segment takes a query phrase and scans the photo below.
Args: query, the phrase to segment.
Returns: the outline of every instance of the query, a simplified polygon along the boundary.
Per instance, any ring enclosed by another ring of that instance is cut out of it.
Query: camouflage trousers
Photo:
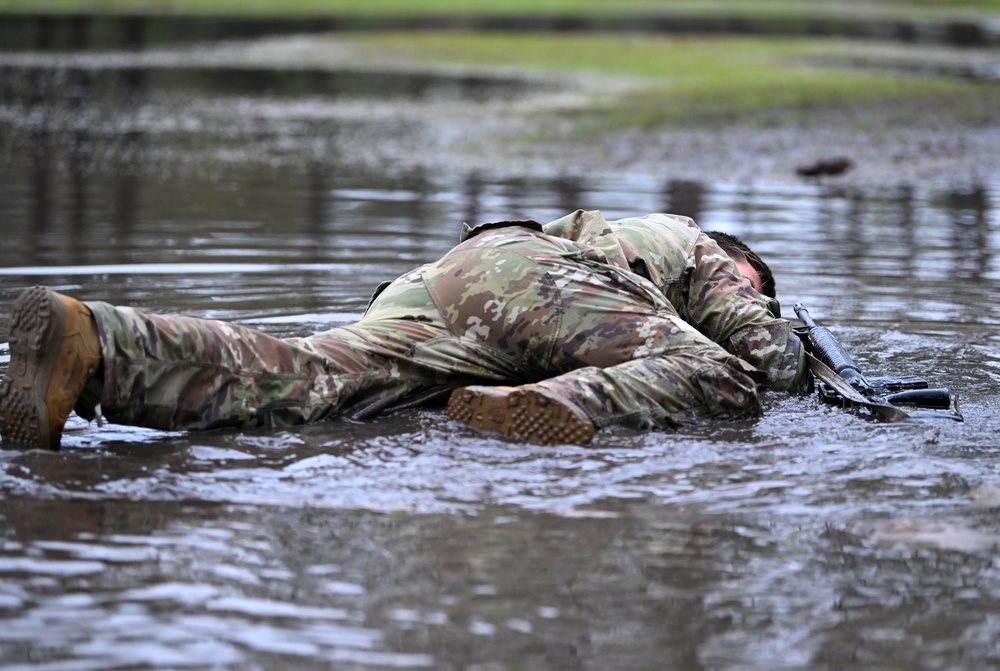
[[[147,314],[131,308],[88,301],[97,321],[104,355],[102,411],[110,421],[162,429],[205,429],[228,426],[287,426],[342,415],[367,415],[471,384],[541,384],[577,404],[598,427],[621,423],[639,428],[669,427],[693,420],[736,417],[757,413],[757,372],[685,323],[651,283],[637,275],[602,263],[599,252],[522,227],[487,231],[461,244],[438,261],[403,275],[378,294],[361,320],[308,337],[280,339],[240,325],[186,317]]]

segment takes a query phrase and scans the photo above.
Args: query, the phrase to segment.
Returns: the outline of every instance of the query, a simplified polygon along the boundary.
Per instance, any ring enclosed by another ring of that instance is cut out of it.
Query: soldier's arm
[[[687,310],[691,323],[708,337],[766,374],[771,388],[782,390],[798,390],[807,383],[808,377],[805,354],[798,336],[794,334],[789,322],[772,314],[767,297],[758,294],[716,242],[701,233],[696,241],[692,254]]]

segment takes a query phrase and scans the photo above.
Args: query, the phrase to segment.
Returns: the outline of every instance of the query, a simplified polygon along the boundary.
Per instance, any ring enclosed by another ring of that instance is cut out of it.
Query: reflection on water
[[[843,338],[867,371],[921,375],[960,394],[967,422],[879,425],[809,399],[768,395],[763,419],[666,433],[602,432],[592,447],[532,447],[474,434],[432,409],[364,422],[339,421],[282,432],[171,434],[75,422],[61,453],[0,450],[0,664],[6,669],[202,668],[759,669],[837,668],[944,669],[982,667],[996,661],[1000,484],[996,443],[1000,266],[995,182],[963,184],[701,183],[676,175],[492,176],[484,171],[370,166],[353,152],[371,134],[408,132],[376,118],[344,121],[320,92],[304,108],[264,94],[252,105],[229,93],[171,100],[144,71],[89,72],[39,69],[0,84],[30,94],[0,101],[0,221],[0,304],[39,281],[87,298],[244,322],[279,335],[299,335],[357,318],[376,283],[438,256],[454,243],[461,222],[525,216],[546,221],[577,207],[602,209],[610,216],[674,210],[742,235],[770,260],[786,305],[800,300]],[[0,341],[9,327],[3,308]]]

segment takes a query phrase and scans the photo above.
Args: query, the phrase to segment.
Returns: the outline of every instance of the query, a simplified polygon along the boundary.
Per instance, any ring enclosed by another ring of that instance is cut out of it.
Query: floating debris
[[[818,160],[808,165],[800,166],[796,169],[796,173],[802,177],[815,177],[840,175],[853,167],[853,163],[849,158],[839,157],[840,158],[824,159]]]

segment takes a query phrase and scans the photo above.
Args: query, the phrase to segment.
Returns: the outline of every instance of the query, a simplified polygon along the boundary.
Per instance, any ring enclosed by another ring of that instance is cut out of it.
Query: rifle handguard
[[[794,309],[797,315],[807,328],[807,333],[814,355],[857,389],[866,391],[871,389],[871,385],[860,371],[850,356],[829,330],[825,327],[816,325],[805,307],[800,304],[795,304]]]

